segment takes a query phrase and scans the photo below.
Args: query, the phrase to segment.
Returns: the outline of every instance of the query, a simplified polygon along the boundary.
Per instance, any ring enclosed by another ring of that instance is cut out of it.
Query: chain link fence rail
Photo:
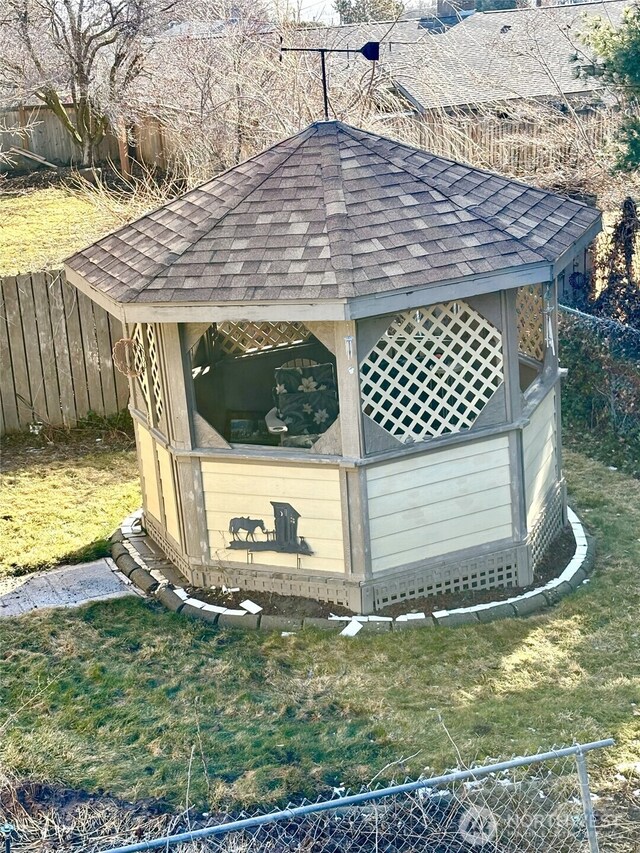
[[[136,853],[149,850],[232,853],[470,853],[598,853],[598,843],[585,757],[588,752],[610,746],[615,742],[609,739],[447,773],[443,775],[304,805],[266,814],[253,816],[110,849],[109,853]]]

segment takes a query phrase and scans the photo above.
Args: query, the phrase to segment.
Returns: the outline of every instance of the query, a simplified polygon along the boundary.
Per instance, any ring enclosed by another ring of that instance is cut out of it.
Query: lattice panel
[[[516,303],[517,323],[519,342],[519,352],[540,362],[544,361],[545,348],[544,329],[544,301],[541,285],[529,285],[517,289]]]
[[[455,594],[466,591],[510,587],[516,586],[518,582],[518,563],[516,548],[438,566],[429,567],[398,577],[390,577],[372,581],[365,594],[373,597],[374,609],[378,610],[403,600],[446,594]]]
[[[303,343],[311,336],[311,332],[301,323],[280,322],[280,323],[225,322],[218,326],[217,341],[223,352],[230,355],[246,354]]]
[[[134,367],[137,373],[139,383],[146,405],[148,415],[152,410],[145,352],[145,344],[142,324],[135,324],[133,334],[133,339],[137,345],[135,348],[134,363]]]
[[[156,417],[159,422],[162,415],[163,407],[163,397],[161,380],[158,356],[155,333],[153,325],[147,324],[146,331],[147,329],[148,354]]]
[[[391,434],[406,442],[417,441],[469,428],[503,381],[503,360],[501,335],[493,325],[464,302],[458,301],[423,308],[398,315],[363,361],[360,370],[362,409],[365,414]]]
[[[535,570],[545,555],[547,550],[561,530],[563,522],[564,496],[564,489],[562,484],[558,484],[551,495],[547,496],[544,507],[532,527],[529,537],[533,569]]]

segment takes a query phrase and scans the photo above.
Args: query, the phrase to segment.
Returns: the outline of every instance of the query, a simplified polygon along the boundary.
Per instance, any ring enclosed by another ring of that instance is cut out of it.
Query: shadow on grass
[[[578,478],[573,495],[599,537],[597,572],[591,582],[552,610],[534,617],[452,629],[421,629],[388,635],[361,635],[351,639],[306,630],[286,638],[277,633],[217,631],[138,599],[124,599],[71,611],[48,612],[0,622],[0,703],[8,717],[3,736],[3,762],[20,775],[61,780],[72,787],[110,791],[124,798],[162,797],[177,806],[184,796],[188,778],[193,802],[256,808],[323,793],[340,783],[358,787],[394,761],[379,780],[443,771],[458,764],[458,751],[465,762],[528,753],[577,740],[614,736],[619,744],[600,758],[604,775],[609,764],[623,767],[639,760],[640,726],[633,705],[640,692],[640,647],[637,624],[640,596],[637,580],[640,483],[568,456]]]

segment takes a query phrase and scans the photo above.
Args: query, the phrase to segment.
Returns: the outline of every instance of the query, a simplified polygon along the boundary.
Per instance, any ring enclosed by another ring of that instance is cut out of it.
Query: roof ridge
[[[383,154],[363,141],[350,134],[355,139],[365,146],[368,150],[417,179],[426,185],[430,185],[444,196],[458,209],[473,212],[478,219],[490,225],[496,230],[507,235],[511,239],[523,242],[529,250],[534,252],[541,260],[548,261],[549,257],[541,253],[539,246],[532,246],[527,238],[528,235],[518,236],[511,234],[501,223],[496,223],[494,219],[481,214],[477,209],[477,205],[465,207],[459,204],[455,197],[446,191],[448,187],[435,177],[426,178],[419,170],[402,160]],[[477,171],[495,178],[497,177],[509,184],[518,182],[505,179],[498,175],[493,174],[468,166],[470,170]],[[445,158],[440,158],[435,155],[431,155],[431,159],[440,159],[458,166],[463,165],[454,161],[449,161]],[[427,152],[423,152],[419,149],[414,149],[409,146],[403,146],[415,153],[429,156]],[[550,195],[554,195],[543,190],[521,184],[528,190],[534,190]],[[383,137],[379,137],[384,141],[392,142]],[[349,130],[353,129],[349,126],[345,126]],[[394,143],[400,145],[403,143]]]
[[[463,162],[454,160],[449,157],[431,152],[425,149],[418,148],[409,144],[390,137],[372,133],[338,120],[334,120],[339,124],[350,131],[355,131],[367,137],[373,137],[378,140],[400,147],[413,153],[451,164],[452,166],[463,167],[491,178],[498,178],[508,184],[514,184],[528,190],[534,190],[570,201],[588,209],[591,207],[585,203],[552,191],[540,189],[516,178],[506,177],[500,174],[481,167],[473,166]],[[598,2],[625,2],[625,0],[598,0]],[[352,138],[360,141],[352,132]],[[555,7],[539,7],[543,8],[557,8]]]
[[[139,289],[138,294],[146,290],[153,282],[162,277],[162,273],[182,257],[186,252],[191,251],[215,228],[253,193],[278,169],[282,167],[301,145],[315,133],[315,126],[312,124],[300,132],[272,146],[259,154],[247,159],[214,177],[209,184],[223,175],[231,172],[246,163],[256,159],[265,154],[272,153],[276,149],[282,147],[286,152],[273,168],[267,170],[248,192],[241,192],[240,197],[217,219],[208,225],[206,230],[184,248],[170,264],[163,264],[161,269],[155,274]],[[298,142],[286,151],[286,145],[294,141]],[[184,195],[177,200],[184,199]],[[200,189],[207,185],[203,184]]]
[[[342,169],[342,160],[337,136],[343,123],[336,121],[325,123],[325,128],[321,133],[328,138],[327,151],[330,157],[327,164],[321,158],[321,182],[326,213],[326,223],[329,245],[331,266],[336,274],[336,278],[339,288],[349,283],[355,286],[353,270],[353,228],[348,216],[344,189]]]
[[[488,16],[489,15],[500,15],[505,13],[522,12],[535,12],[573,8],[580,8],[587,5],[594,6],[600,6],[605,5],[609,2],[619,2],[619,0],[583,0],[583,2],[571,2],[571,0],[567,0],[567,2],[562,3],[552,6],[529,6],[517,7],[509,9],[496,9],[476,12],[476,14]],[[634,0],[627,0],[631,5]]]

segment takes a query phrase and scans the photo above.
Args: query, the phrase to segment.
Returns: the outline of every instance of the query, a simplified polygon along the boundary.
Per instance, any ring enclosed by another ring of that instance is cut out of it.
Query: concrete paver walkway
[[[15,579],[8,591],[0,590],[0,618],[17,616],[35,609],[78,606],[87,602],[105,600],[135,594],[130,587],[125,586],[111,569],[107,560],[102,559],[89,563],[65,566],[48,572],[43,572]]]

